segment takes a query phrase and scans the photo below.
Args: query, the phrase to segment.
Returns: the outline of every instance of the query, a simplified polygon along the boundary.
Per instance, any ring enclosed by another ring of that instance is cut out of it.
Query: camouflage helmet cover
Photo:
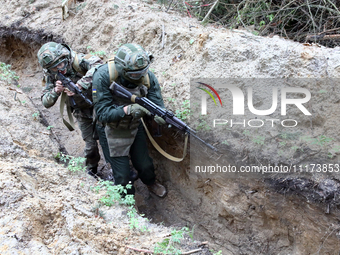
[[[133,78],[127,74],[137,71],[141,70],[139,71],[147,70],[149,66],[152,61],[153,57],[152,55],[145,51],[143,47],[137,44],[131,44],[125,44],[119,48],[114,59],[114,61],[117,67],[118,72],[124,76],[124,77],[129,79],[136,80],[136,78]],[[142,76],[145,72],[141,72]]]
[[[52,67],[56,66],[67,58],[69,61],[71,57],[70,50],[66,47],[68,46],[57,43],[53,42],[48,42],[41,47],[37,54],[38,59],[39,63],[44,69],[48,69]]]

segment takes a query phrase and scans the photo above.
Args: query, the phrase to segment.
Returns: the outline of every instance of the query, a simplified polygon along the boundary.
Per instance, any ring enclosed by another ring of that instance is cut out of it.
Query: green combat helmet
[[[114,60],[118,73],[128,80],[132,82],[138,82],[147,74],[149,66],[153,59],[152,55],[145,51],[143,47],[137,44],[125,44],[119,48],[115,57]]]
[[[41,47],[37,54],[38,59],[39,63],[44,69],[48,69],[49,71],[53,73],[57,73],[59,71],[64,71],[70,63],[69,64],[71,57],[70,51],[67,45],[65,45],[53,42],[48,42]],[[57,68],[58,65],[63,67],[61,68]],[[60,65],[60,64],[64,62],[64,65]]]

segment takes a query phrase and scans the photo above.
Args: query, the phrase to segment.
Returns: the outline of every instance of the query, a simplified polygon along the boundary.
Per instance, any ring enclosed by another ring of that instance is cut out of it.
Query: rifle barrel
[[[194,137],[201,142],[207,146],[211,149],[217,152],[217,149],[213,146],[210,144],[206,142],[195,134],[193,133],[189,133],[190,135]]]

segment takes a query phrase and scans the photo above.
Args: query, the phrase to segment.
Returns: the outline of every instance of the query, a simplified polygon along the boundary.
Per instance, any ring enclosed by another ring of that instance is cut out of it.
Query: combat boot
[[[148,188],[150,192],[154,193],[157,196],[161,198],[164,198],[166,196],[167,192],[166,188],[161,184],[157,181],[155,181],[155,183],[151,185],[147,185]]]

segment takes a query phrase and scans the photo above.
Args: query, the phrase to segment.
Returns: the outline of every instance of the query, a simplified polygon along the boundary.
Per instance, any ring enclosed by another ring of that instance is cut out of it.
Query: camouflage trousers
[[[110,157],[110,161],[116,186],[118,184],[125,185],[129,183],[130,179],[130,165],[129,161],[131,160],[133,166],[137,171],[139,177],[144,184],[149,185],[153,184],[155,181],[155,170],[152,158],[149,155],[148,151],[146,134],[142,124],[140,122],[136,136],[132,145],[131,146],[129,156]],[[128,190],[129,195],[134,193],[134,189],[132,186],[132,190]]]
[[[86,160],[86,165],[88,169],[88,170],[92,170],[93,173],[97,173],[98,161],[99,163],[100,157],[99,150],[97,140],[94,139],[93,134],[94,131],[93,126],[93,119],[91,118],[86,118],[78,116],[76,118],[78,122],[79,127],[81,131],[82,137],[85,142],[85,146],[84,153]]]

